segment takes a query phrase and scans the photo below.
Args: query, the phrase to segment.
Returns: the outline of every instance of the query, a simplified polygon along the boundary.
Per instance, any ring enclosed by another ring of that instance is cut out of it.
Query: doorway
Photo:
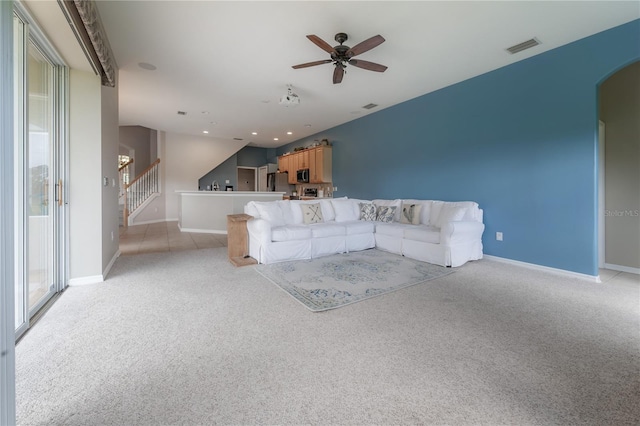
[[[257,180],[256,176],[257,174],[257,167],[249,167],[237,166],[237,191],[257,191]]]
[[[14,116],[15,128],[14,134],[15,206],[16,229],[15,240],[16,251],[15,266],[15,320],[16,338],[30,327],[30,321],[47,303],[55,294],[63,290],[66,276],[66,262],[64,189],[66,180],[65,107],[67,72],[65,67],[56,64],[60,59],[42,44],[31,37],[25,19],[16,13],[14,17],[14,40],[15,60],[14,69],[16,82],[14,98],[15,110],[22,112]]]

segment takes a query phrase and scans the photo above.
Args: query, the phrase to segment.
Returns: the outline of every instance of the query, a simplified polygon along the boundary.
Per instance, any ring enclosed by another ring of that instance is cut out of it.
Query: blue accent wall
[[[206,190],[207,186],[212,184],[215,179],[223,191],[226,185],[231,185],[237,190],[237,166],[252,167],[261,167],[268,163],[277,163],[277,158],[276,149],[272,148],[263,148],[246,146],[199,179],[198,185],[200,190]],[[226,180],[230,180],[229,184],[225,184]]]
[[[333,178],[338,190],[334,195],[365,199],[384,198],[406,198],[477,201],[484,210],[485,231],[483,241],[485,254],[591,275],[597,275],[597,87],[608,75],[640,58],[640,19],[629,23],[445,88],[278,148],[278,155],[327,137],[333,144]],[[496,231],[504,232],[504,242],[495,241]]]

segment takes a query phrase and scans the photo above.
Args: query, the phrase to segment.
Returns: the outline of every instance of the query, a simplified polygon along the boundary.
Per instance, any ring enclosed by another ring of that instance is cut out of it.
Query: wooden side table
[[[248,256],[248,242],[247,221],[253,218],[253,216],[245,214],[233,214],[227,216],[228,253],[228,256],[231,263],[237,267],[254,264],[258,264],[256,260]]]

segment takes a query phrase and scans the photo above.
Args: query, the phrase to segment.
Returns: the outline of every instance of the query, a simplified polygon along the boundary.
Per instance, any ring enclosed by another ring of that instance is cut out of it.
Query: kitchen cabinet
[[[332,182],[332,148],[329,146],[322,146],[310,150],[309,163],[310,161],[310,183],[325,183]]]
[[[301,169],[309,169],[310,183],[327,183],[332,182],[332,146],[320,146],[296,152],[278,157],[278,166],[281,172],[288,172],[288,184],[297,184],[297,171]]]
[[[295,184],[297,183],[297,179],[298,161],[297,154],[294,153],[289,155],[289,160],[288,158],[289,164],[288,183],[291,184]]]

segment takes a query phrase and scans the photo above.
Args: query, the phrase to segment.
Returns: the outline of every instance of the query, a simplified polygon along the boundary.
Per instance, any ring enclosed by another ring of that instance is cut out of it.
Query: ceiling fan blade
[[[370,50],[384,42],[386,40],[380,35],[376,35],[356,45],[350,49],[346,52],[346,56],[350,58],[354,56],[358,55]]]
[[[344,70],[343,66],[339,65],[336,65],[333,76],[333,84],[337,84],[341,83],[342,80],[344,75]]]
[[[352,59],[348,63],[353,66],[372,71],[380,72],[384,72],[387,68],[386,66],[368,61]]]
[[[306,63],[296,65],[292,66],[292,68],[297,69],[308,67],[325,64],[328,63],[332,62],[331,58],[326,60],[323,60]]]
[[[307,35],[306,37],[315,44],[322,49],[328,53],[332,54],[336,53],[335,49],[326,42],[317,36],[315,35]]]

